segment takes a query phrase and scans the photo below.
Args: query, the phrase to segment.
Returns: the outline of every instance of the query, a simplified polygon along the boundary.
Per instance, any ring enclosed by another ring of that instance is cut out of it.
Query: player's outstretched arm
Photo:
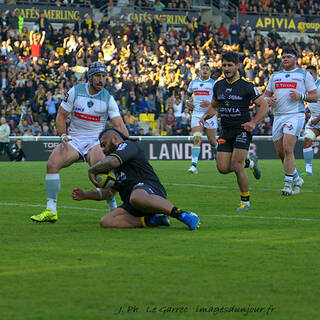
[[[83,190],[77,187],[75,188],[74,188],[71,195],[73,199],[78,201],[85,200],[94,200],[98,201],[108,199],[106,198],[110,197],[110,190],[108,189],[104,189],[98,188],[94,190],[87,191],[83,191]]]

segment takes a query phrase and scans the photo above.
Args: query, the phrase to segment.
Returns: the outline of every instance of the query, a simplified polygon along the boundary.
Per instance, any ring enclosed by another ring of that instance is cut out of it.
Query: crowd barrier
[[[149,160],[191,160],[191,156],[193,141],[193,136],[139,136],[137,137],[131,137],[139,140],[144,150],[146,155]],[[60,142],[60,137],[52,136],[53,137],[31,136],[23,137],[10,137],[11,143],[18,139],[22,139],[22,148],[26,156],[26,161],[46,161],[53,150]],[[254,136],[248,152],[257,155],[259,159],[278,159],[272,140],[271,136]],[[200,160],[205,160],[212,159],[212,152],[211,147],[206,137],[203,137],[203,142],[201,146]],[[295,149],[295,155],[297,159],[303,159],[302,144],[302,138],[300,138]],[[8,161],[9,159],[6,154],[0,156],[0,161]],[[314,148],[315,154],[319,152],[317,142]]]

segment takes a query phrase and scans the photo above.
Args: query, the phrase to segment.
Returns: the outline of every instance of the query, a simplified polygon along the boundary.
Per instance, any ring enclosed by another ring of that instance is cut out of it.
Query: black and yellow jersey
[[[115,157],[120,161],[121,165],[114,170],[116,177],[117,184],[114,188],[119,192],[121,199],[124,203],[128,203],[133,187],[139,184],[146,184],[163,193],[161,194],[167,194],[159,179],[152,167],[147,160],[145,156],[144,152],[137,142],[129,140],[127,140],[121,143],[120,143],[116,150],[109,155]]]
[[[244,78],[239,78],[239,79],[231,83],[224,79],[217,81],[214,86],[213,91],[214,98],[218,103],[218,112],[221,119],[221,124],[222,128],[227,127],[241,127],[241,123],[242,124],[251,120],[249,111],[249,107],[255,99],[257,99],[260,95],[258,89],[250,82]]]

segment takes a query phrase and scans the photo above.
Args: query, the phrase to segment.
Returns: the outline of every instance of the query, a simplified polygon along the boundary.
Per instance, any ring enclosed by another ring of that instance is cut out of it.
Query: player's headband
[[[297,59],[297,56],[295,54],[291,53],[283,52],[282,56],[287,55],[288,55],[296,59]]]

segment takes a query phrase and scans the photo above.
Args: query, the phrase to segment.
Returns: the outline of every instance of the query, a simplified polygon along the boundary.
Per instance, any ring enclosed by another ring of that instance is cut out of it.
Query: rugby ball
[[[100,173],[95,176],[96,180],[101,188],[109,188],[114,186],[116,182],[116,176],[113,170],[112,170],[107,173]]]

